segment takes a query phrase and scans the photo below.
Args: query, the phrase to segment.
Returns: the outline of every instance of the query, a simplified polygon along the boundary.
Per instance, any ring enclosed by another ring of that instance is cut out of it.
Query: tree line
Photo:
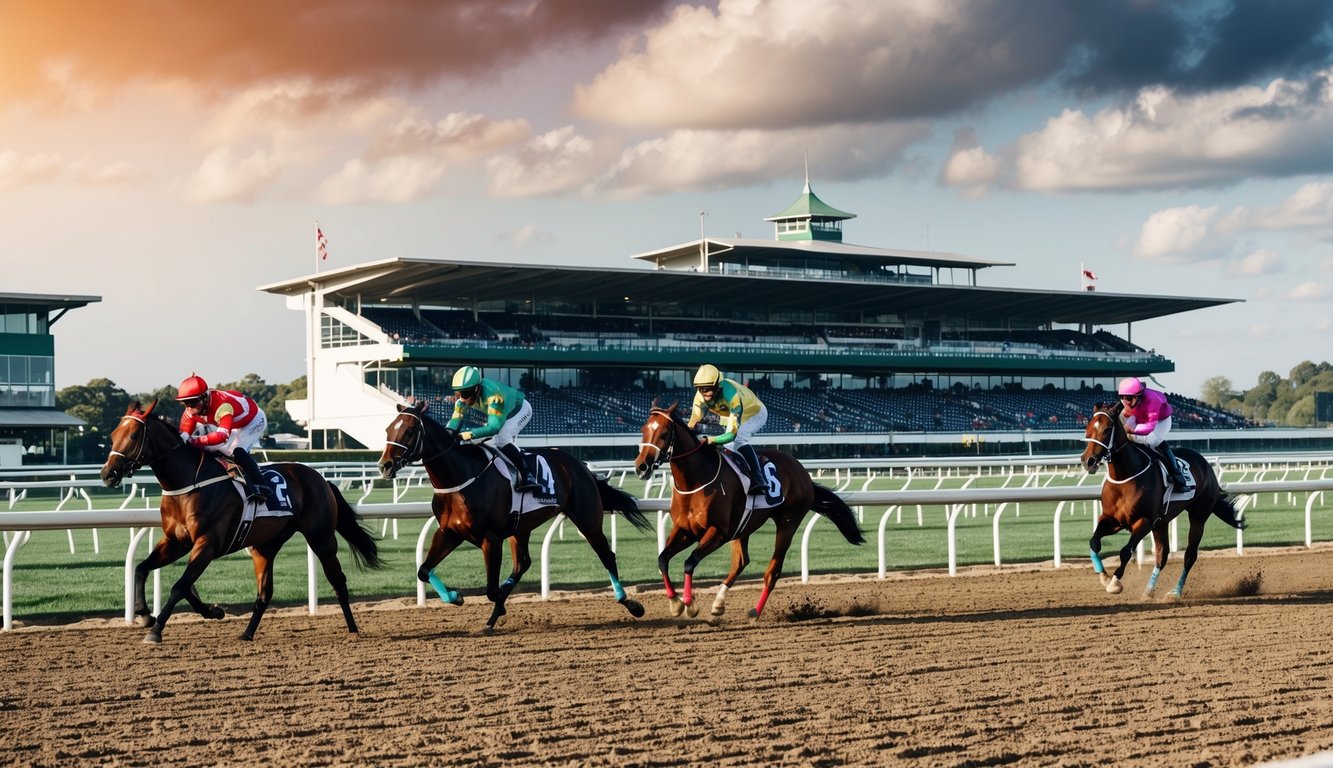
[[[56,392],[56,408],[87,423],[82,435],[71,433],[69,437],[69,460],[73,462],[100,462],[105,459],[108,448],[108,437],[132,401],[139,401],[145,408],[149,402],[158,401],[155,411],[178,419],[183,410],[175,400],[177,384],[165,385],[148,392],[131,394],[107,378],[96,378],[86,384],[67,387]],[[268,433],[304,433],[304,429],[295,422],[286,411],[286,400],[306,398],[307,386],[306,377],[302,376],[286,384],[270,384],[257,374],[249,373],[242,380],[218,385],[214,388],[242,392],[255,400],[265,413],[268,420]]]
[[[1214,376],[1204,381],[1201,387],[1202,400],[1208,404],[1234,412],[1261,423],[1275,426],[1304,427],[1318,426],[1315,405],[1315,393],[1333,393],[1333,365],[1325,361],[1317,364],[1307,360],[1294,367],[1285,379],[1272,370],[1259,373],[1255,387],[1238,392],[1226,376]]]

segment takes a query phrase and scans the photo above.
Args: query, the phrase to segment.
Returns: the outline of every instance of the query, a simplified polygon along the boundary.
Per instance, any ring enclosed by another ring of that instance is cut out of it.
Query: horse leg
[[[505,603],[508,593],[501,591],[498,583],[500,566],[501,541],[488,537],[481,541],[481,549],[486,568],[487,580],[487,596],[494,604],[492,613],[486,624],[485,633],[490,634],[499,620],[506,614]]]
[[[216,549],[208,537],[197,539],[190,553],[190,559],[181,576],[172,587],[165,605],[146,635],[143,642],[149,644],[159,644],[165,625],[172,614],[175,606],[180,600],[184,599],[202,573],[216,556]]]
[[[1165,521],[1152,529],[1155,554],[1155,566],[1149,577],[1144,593],[1145,598],[1150,597],[1156,586],[1159,577],[1169,557],[1169,542],[1167,532],[1167,523]]]
[[[272,570],[273,560],[283,543],[267,541],[251,548],[251,554],[257,586],[257,592],[250,619],[245,630],[239,638],[246,641],[252,641],[261,619],[271,601],[273,592]]]
[[[725,611],[725,597],[727,592],[750,561],[748,553],[748,535],[732,541],[732,558],[731,569],[719,588],[711,610],[711,616],[722,616]]]
[[[1106,589],[1109,593],[1118,594],[1123,590],[1121,580],[1138,544],[1150,532],[1150,521],[1146,516],[1133,521],[1129,529],[1130,535],[1128,541],[1119,553],[1120,561]]]
[[[756,605],[750,612],[750,617],[756,619],[760,616],[765,605],[780,576],[785,559],[785,555],[793,540],[796,530],[800,523],[800,519],[795,519],[788,524],[779,526],[775,537],[774,550],[773,556],[764,576],[764,586]]]
[[[146,603],[145,588],[147,575],[151,572],[175,561],[189,552],[190,548],[187,542],[169,538],[165,535],[156,544],[145,559],[136,566],[134,581],[134,614],[139,625],[146,628],[153,626],[155,619],[151,615]]]
[[[670,559],[681,552],[696,540],[687,529],[673,526],[666,539],[664,549],[659,553],[658,562],[659,570],[664,582],[666,595],[669,602],[669,610],[673,616],[681,616],[686,606],[677,596],[676,591],[669,577],[669,563]]]
[[[636,618],[643,617],[645,610],[639,602],[629,598],[619,579],[618,568],[616,556],[607,539],[598,520],[595,525],[576,526],[584,538],[593,549],[609,576],[616,600],[628,610],[630,614]]]
[[[1103,513],[1099,518],[1089,543],[1090,549],[1090,556],[1094,571],[1099,577],[1103,587],[1109,586],[1110,580],[1105,571],[1105,567],[1100,554],[1103,538],[1118,531],[1120,527],[1119,521]]]
[[[1206,509],[1201,510],[1189,509],[1190,525],[1187,546],[1183,559],[1183,570],[1177,585],[1169,592],[1169,597],[1176,600],[1181,599],[1187,577],[1197,558],[1198,548],[1202,538],[1205,523],[1212,510]]]
[[[721,530],[715,526],[710,526],[700,538],[696,547],[687,558],[684,564],[683,589],[682,601],[686,608],[688,615],[692,618],[698,615],[699,610],[693,599],[692,579],[694,570],[703,559],[721,546],[726,541]]]
[[[358,633],[358,628],[352,613],[346,575],[337,556],[338,546],[331,524],[321,535],[303,534],[312,551],[320,562],[326,579],[334,590],[349,633]]]
[[[509,539],[511,554],[511,574],[498,588],[501,594],[501,601],[506,600],[531,565],[529,542],[530,531],[517,533]]]
[[[449,529],[439,528],[434,535],[431,545],[417,573],[418,581],[430,583],[445,604],[462,605],[464,601],[460,594],[447,586],[434,570],[463,540],[462,536]]]

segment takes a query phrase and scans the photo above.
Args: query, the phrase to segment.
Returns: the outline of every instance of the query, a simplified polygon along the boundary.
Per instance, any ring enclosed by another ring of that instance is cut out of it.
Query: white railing
[[[1057,503],[1052,526],[1054,567],[1061,567],[1061,514],[1067,502],[1099,500],[1100,484],[1065,486],[943,489],[939,488],[916,490],[845,492],[852,479],[850,469],[837,488],[846,502],[864,514],[866,507],[884,507],[877,529],[878,577],[887,578],[887,524],[890,515],[906,506],[918,506],[918,523],[922,506],[944,506],[947,512],[948,574],[957,573],[956,520],[970,504],[998,504],[992,524],[995,564],[1000,565],[1000,518],[1004,506],[1026,502]],[[148,530],[161,523],[157,508],[129,508],[137,493],[131,488],[121,509],[9,512],[0,513],[0,531],[16,532],[8,538],[3,567],[3,630],[12,628],[12,572],[15,558],[34,530],[60,530],[114,528],[131,528],[131,539],[125,560],[125,619],[132,622],[134,559],[138,545]],[[1308,479],[1313,469],[1302,472],[1302,479],[1262,480],[1267,470],[1258,469],[1256,481],[1229,483],[1225,490],[1242,498],[1268,492],[1309,493],[1305,503],[1305,546],[1312,546],[1312,517],[1315,500],[1323,500],[1325,491],[1333,490],[1333,478]],[[416,566],[423,562],[427,534],[434,523],[428,501],[401,503],[361,504],[357,509],[363,519],[425,519],[416,547]],[[544,599],[550,595],[550,546],[563,518],[558,516],[548,528],[541,550],[541,593]],[[640,510],[658,512],[659,551],[670,501],[662,497],[640,499]],[[801,581],[809,580],[809,544],[811,532],[821,517],[813,514],[806,522],[801,545]],[[316,611],[316,557],[307,549],[310,612]],[[154,577],[154,614],[160,609],[160,570]],[[425,605],[424,584],[417,583],[417,605]],[[611,542],[614,550],[616,539],[616,516],[611,516]],[[1243,554],[1242,531],[1237,531],[1237,552]],[[1177,541],[1173,522],[1171,546]],[[644,496],[653,491],[651,483]]]

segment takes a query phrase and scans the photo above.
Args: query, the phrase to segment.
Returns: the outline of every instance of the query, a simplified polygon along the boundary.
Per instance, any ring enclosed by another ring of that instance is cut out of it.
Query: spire
[[[809,179],[808,150],[805,154],[805,178],[803,190],[796,200],[784,210],[764,219],[775,223],[776,239],[784,241],[803,240],[842,242],[842,221],[855,218],[855,214],[842,211],[826,204],[812,191]]]

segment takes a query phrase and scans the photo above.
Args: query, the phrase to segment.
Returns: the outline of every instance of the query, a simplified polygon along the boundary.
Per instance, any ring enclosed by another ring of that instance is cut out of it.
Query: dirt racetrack
[[[0,744],[8,763],[26,765],[746,765],[1246,765],[1333,749],[1333,548],[1314,550],[1204,554],[1182,604],[1140,597],[1148,570],[1131,565],[1124,595],[1106,595],[1088,568],[976,569],[954,578],[931,574],[781,584],[761,621],[745,618],[758,593],[752,580],[732,591],[727,615],[714,622],[670,618],[658,584],[638,594],[649,614],[635,621],[605,593],[565,595],[543,604],[527,585],[511,602],[509,620],[493,637],[479,634],[490,604],[474,595],[461,607],[406,608],[407,601],[356,606],[362,632],[349,636],[334,605],[311,617],[299,608],[268,615],[254,643],[242,643],[243,616],[212,623],[181,614],[168,628],[162,646],[141,645],[142,630],[99,619],[71,627],[26,627],[0,636]],[[1175,556],[1159,590],[1164,594],[1180,573]],[[715,585],[704,584],[704,614]]]

